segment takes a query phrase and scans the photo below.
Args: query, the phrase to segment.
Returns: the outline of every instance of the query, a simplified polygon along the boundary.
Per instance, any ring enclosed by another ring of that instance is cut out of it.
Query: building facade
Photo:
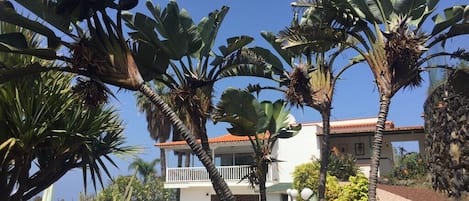
[[[320,159],[322,132],[322,123],[314,123],[303,123],[300,132],[293,137],[285,139],[278,139],[272,150],[272,157],[282,161],[270,164],[267,180],[267,197],[269,201],[287,201],[286,189],[291,187],[293,170],[297,165]],[[250,171],[253,153],[252,147],[248,137],[227,134],[219,137],[210,138],[209,141],[215,163],[219,171],[238,200],[244,201],[259,200],[258,193],[255,188],[251,188],[247,179],[242,180]],[[373,138],[377,118],[331,121],[330,147],[332,151],[352,154],[356,158],[361,170],[365,175],[369,175]],[[180,201],[216,201],[217,199],[205,168],[201,166],[193,165],[189,167],[167,167],[166,175],[165,188],[180,188]],[[422,126],[404,127],[395,127],[392,121],[387,121],[384,136],[384,140],[380,162],[380,175],[390,174],[394,165],[394,159],[393,142],[400,142],[409,141],[416,142],[419,150],[424,150],[424,134]],[[155,144],[160,148],[176,152],[185,152],[190,150],[185,141],[178,141]]]

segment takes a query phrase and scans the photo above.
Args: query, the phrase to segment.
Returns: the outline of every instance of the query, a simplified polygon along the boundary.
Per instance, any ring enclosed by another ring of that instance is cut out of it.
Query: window
[[[365,150],[364,143],[355,143],[355,155],[359,156],[364,155],[365,155]]]

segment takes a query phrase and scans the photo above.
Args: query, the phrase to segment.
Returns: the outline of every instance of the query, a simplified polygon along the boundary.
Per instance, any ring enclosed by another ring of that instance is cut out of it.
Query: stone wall
[[[462,71],[453,71],[449,77],[448,81],[442,84],[431,93],[427,99],[424,106],[425,117],[426,145],[426,150],[428,158],[430,173],[432,176],[432,182],[434,190],[440,190],[445,192],[452,197],[459,198],[463,192],[469,192],[469,179],[467,171],[469,171],[469,93],[467,92],[469,88],[469,73]]]

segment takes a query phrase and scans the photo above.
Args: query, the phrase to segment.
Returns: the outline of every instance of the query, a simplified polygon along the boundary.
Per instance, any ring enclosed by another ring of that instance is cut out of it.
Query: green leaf
[[[264,59],[264,61],[272,66],[272,71],[273,69],[274,73],[278,75],[283,73],[284,72],[284,68],[282,63],[279,59],[279,58],[274,55],[270,50],[264,48],[258,47],[250,48],[251,52],[252,51]]]
[[[198,31],[200,34],[203,44],[200,50],[199,55],[197,55],[197,58],[201,58],[208,55],[213,47],[219,29],[222,23],[224,18],[228,12],[229,8],[230,7],[223,6],[220,10],[220,11],[217,10],[210,13],[208,17],[205,17],[199,22],[198,27]]]
[[[253,95],[245,91],[232,88],[229,88],[223,92],[220,102],[216,106],[212,118],[214,121],[214,123],[222,122],[226,122],[231,124],[232,128],[228,128],[229,132],[234,135],[245,136],[253,136],[264,131],[268,123],[265,113],[259,102],[255,98]]]
[[[262,33],[261,31],[261,36],[268,42],[283,59],[285,62],[291,66],[292,66],[292,62],[293,54],[289,51],[285,49],[282,48],[280,43],[276,42],[276,38],[274,33],[270,32],[263,31]]]
[[[14,0],[18,3],[36,15],[55,27],[56,28],[65,33],[70,33],[71,31],[70,27],[71,21],[71,17],[68,15],[61,15],[57,14],[57,1],[47,0]]]
[[[0,43],[6,44],[13,47],[17,48],[22,49],[28,48],[28,43],[25,36],[20,32],[14,32],[16,33],[12,33],[0,34]]]
[[[13,53],[24,54],[38,57],[43,59],[52,60],[56,59],[57,58],[56,51],[51,49],[35,48],[20,49],[12,46],[6,43],[0,41],[0,52],[6,52]]]
[[[440,15],[437,15],[432,18],[435,24],[431,33],[432,37],[438,34],[451,26],[455,24],[463,19],[464,7],[462,6],[453,6],[455,7],[448,8],[444,10],[444,16]]]
[[[59,37],[55,35],[55,34],[52,30],[38,22],[29,19],[17,13],[12,9],[4,6],[0,6],[0,21],[4,21],[8,23],[23,27],[30,30],[34,32],[36,32],[47,37],[48,41],[48,47],[52,49],[56,49],[57,48],[61,45],[61,41]]]
[[[220,47],[220,51],[222,52],[223,56],[226,56],[234,52],[235,51],[240,49],[250,43],[255,39],[249,36],[241,35],[243,36],[232,37],[227,39],[227,46],[224,46]]]
[[[151,80],[160,75],[165,73],[168,67],[169,63],[169,57],[165,52],[154,46],[150,44],[144,42],[140,42],[137,47],[133,47],[132,50],[134,57],[140,73],[145,81]]]

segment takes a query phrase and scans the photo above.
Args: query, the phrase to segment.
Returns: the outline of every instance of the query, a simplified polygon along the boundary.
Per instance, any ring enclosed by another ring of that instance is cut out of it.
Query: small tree
[[[289,121],[289,111],[285,109],[285,103],[279,100],[273,103],[269,101],[264,101],[259,103],[253,95],[246,91],[231,89],[226,89],[221,97],[221,101],[217,105],[213,117],[215,123],[220,122],[227,122],[231,124],[232,128],[227,128],[231,134],[239,136],[248,136],[254,152],[254,162],[252,171],[247,177],[252,185],[259,185],[259,190],[261,197],[261,201],[266,201],[266,182],[269,164],[274,162],[278,162],[278,159],[272,157],[271,152],[274,145],[279,138],[290,138],[302,127]]]

